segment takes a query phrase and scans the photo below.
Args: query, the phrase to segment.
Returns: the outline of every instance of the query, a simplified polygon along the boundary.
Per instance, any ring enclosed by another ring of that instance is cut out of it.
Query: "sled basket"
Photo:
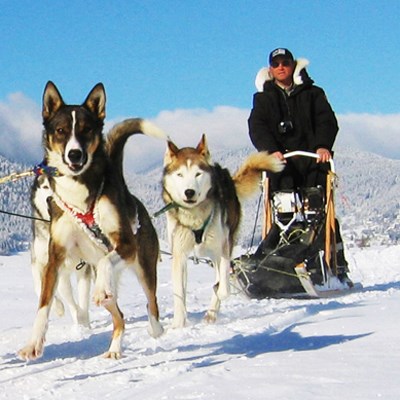
[[[333,191],[333,173],[328,173],[326,191],[322,186],[297,189],[298,190],[274,192],[269,199],[268,189],[265,191],[266,201],[266,218],[270,217],[271,221],[264,221],[264,226],[268,226],[263,239],[255,253],[241,256],[233,260],[233,268],[236,279],[243,292],[249,297],[259,299],[269,297],[273,298],[288,297],[318,297],[332,294],[342,290],[351,288],[352,284],[346,274],[347,264],[341,247],[336,245],[341,242],[338,223],[334,214]],[[294,152],[284,155],[288,157],[295,155],[318,157],[315,153]],[[334,170],[333,161],[331,161],[330,172]]]

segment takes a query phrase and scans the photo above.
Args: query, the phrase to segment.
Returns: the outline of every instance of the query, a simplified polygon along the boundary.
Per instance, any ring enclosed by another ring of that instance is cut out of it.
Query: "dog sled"
[[[326,179],[326,189],[321,186],[269,193],[269,182],[266,176],[263,181],[264,208],[263,239],[254,254],[245,254],[233,260],[233,271],[240,288],[248,297],[259,299],[265,298],[300,297],[308,298],[329,297],[351,289],[353,285],[347,274],[347,263],[344,256],[338,223],[335,216],[334,194],[336,175],[333,161],[331,159]],[[301,151],[295,151],[285,154],[285,158],[296,157],[307,157],[318,158],[317,154]]]

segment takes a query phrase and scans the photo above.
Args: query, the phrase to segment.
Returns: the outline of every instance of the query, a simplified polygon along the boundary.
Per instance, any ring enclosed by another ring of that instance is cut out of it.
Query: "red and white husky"
[[[173,327],[184,327],[186,319],[186,297],[187,259],[193,251],[196,256],[210,258],[215,269],[216,278],[210,305],[205,317],[206,322],[215,322],[221,301],[229,295],[229,282],[231,255],[241,216],[241,201],[254,194],[260,184],[262,171],[280,171],[283,167],[282,163],[275,157],[264,152],[250,154],[232,178],[227,170],[212,162],[204,134],[196,148],[188,147],[179,149],[175,144],[169,141],[164,160],[163,187],[163,198],[166,204],[171,205],[167,214],[167,226],[173,261],[172,269],[174,308]]]
[[[149,333],[156,338],[164,331],[160,323],[156,294],[159,247],[157,236],[144,205],[128,191],[123,175],[122,164],[124,144],[131,135],[141,133],[166,140],[166,135],[151,123],[141,119],[128,119],[115,126],[104,141],[102,132],[105,115],[105,91],[101,82],[93,88],[82,105],[66,105],[53,82],[48,82],[44,90],[42,112],[44,128],[43,139],[45,156],[48,166],[57,170],[57,174],[47,176],[51,192],[48,202],[48,211],[50,216],[48,258],[42,273],[39,304],[31,338],[26,346],[19,351],[19,357],[28,360],[40,357],[43,352],[50,308],[55,294],[56,285],[62,269],[67,261],[84,260],[96,268],[96,278],[93,297],[96,304],[104,306],[112,315],[113,327],[111,344],[104,356],[118,359],[121,355],[121,342],[125,326],[123,316],[117,304],[117,282],[122,269],[127,266],[135,271],[146,295],[148,302]]]

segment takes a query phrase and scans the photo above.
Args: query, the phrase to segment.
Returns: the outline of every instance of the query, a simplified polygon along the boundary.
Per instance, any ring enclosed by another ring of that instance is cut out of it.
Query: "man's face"
[[[278,56],[274,58],[270,66],[270,72],[272,76],[277,82],[287,86],[291,85],[293,81],[292,78],[295,66],[294,62],[286,58]]]

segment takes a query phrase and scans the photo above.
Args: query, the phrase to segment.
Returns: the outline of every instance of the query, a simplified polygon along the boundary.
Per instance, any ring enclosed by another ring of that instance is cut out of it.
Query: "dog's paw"
[[[93,296],[93,300],[96,305],[99,306],[105,306],[109,303],[113,302],[114,301],[113,297],[114,298],[113,294],[104,290],[98,289],[97,288],[94,292]]]
[[[211,324],[215,323],[217,318],[217,314],[216,312],[212,310],[208,310],[205,314],[203,319],[205,323]]]
[[[19,358],[24,361],[34,360],[41,357],[43,353],[43,343],[35,346],[34,344],[30,344],[26,346],[17,352]]]
[[[62,317],[64,316],[65,312],[65,308],[63,303],[59,298],[55,297],[54,299],[53,308],[54,308],[57,315],[57,316]]]
[[[151,315],[149,318],[149,323],[147,331],[148,331],[148,334],[154,338],[156,338],[162,335],[164,331],[164,330],[160,322],[153,317]]]
[[[88,310],[83,310],[80,308],[78,308],[75,318],[73,318],[75,326],[76,325],[85,328],[90,329],[90,321],[89,314]]]
[[[81,327],[89,329],[91,328],[88,313],[78,312],[77,317],[77,325]]]
[[[103,358],[118,360],[122,358],[122,353],[120,352],[110,351],[108,351],[102,354]]]

